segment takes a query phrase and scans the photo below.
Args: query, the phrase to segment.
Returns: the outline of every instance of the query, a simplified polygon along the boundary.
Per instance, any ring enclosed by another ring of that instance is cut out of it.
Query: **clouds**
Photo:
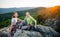
[[[41,7],[39,6],[48,7],[58,5],[60,5],[60,0],[0,0],[0,6],[1,4],[0,8],[4,8],[15,7]]]

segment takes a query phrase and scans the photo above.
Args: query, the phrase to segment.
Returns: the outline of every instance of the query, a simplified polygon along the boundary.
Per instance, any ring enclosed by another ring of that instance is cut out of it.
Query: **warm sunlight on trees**
[[[55,6],[53,7],[47,8],[42,10],[38,10],[37,13],[39,15],[43,16],[44,20],[46,18],[54,18],[58,19],[60,15],[60,6]]]

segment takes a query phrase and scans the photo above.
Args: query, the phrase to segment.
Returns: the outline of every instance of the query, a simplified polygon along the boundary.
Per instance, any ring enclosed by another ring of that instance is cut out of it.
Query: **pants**
[[[24,20],[22,23],[22,28],[20,29],[27,30],[35,30],[35,29],[33,22],[32,25],[27,24],[26,20],[25,22]]]

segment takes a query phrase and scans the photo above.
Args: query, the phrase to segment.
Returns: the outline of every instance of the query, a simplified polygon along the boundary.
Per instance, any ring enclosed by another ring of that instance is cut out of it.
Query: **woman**
[[[14,24],[15,26],[18,21],[23,21],[20,19],[16,17],[18,17],[18,13],[16,12],[15,11],[11,20],[11,25],[8,30],[10,33],[14,27]]]

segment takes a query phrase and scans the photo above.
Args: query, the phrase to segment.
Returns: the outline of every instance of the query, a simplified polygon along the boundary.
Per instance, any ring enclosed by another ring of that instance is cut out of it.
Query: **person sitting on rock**
[[[37,23],[37,21],[31,16],[29,12],[26,12],[26,15],[24,19],[25,23],[25,25],[26,25],[30,26],[30,30],[33,26],[36,27]],[[34,23],[33,24],[33,22],[34,22]]]
[[[14,27],[18,21],[23,21],[20,19],[16,17],[18,17],[18,13],[16,12],[15,11],[11,20],[11,25],[8,29],[8,32],[11,32]]]

